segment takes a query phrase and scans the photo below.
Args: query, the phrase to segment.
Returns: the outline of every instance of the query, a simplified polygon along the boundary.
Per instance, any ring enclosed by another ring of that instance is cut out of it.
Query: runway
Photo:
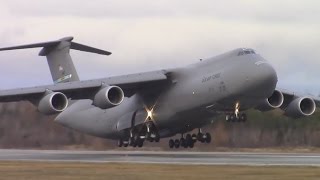
[[[59,162],[72,162],[95,163],[109,163],[113,162],[124,163],[151,163],[164,164],[205,165],[237,165],[260,166],[282,165],[289,166],[320,166],[320,154],[302,153],[242,153],[234,152],[161,152],[139,151],[72,151],[50,150],[20,150],[0,149],[0,161],[36,161]]]

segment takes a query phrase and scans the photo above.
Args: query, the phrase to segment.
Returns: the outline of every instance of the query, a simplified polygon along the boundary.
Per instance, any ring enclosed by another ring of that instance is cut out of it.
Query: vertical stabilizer
[[[39,55],[42,56],[46,56],[49,67],[51,72],[52,78],[54,83],[58,83],[75,81],[79,81],[79,78],[76,70],[71,57],[70,52],[71,42],[73,39],[72,37],[68,37],[60,40],[60,43],[54,46],[45,47],[40,51]]]

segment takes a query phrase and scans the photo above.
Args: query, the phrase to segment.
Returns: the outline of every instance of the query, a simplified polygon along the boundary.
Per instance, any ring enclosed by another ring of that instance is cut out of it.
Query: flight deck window
[[[238,56],[240,56],[248,54],[256,54],[254,50],[242,50],[244,51],[240,51],[238,54]]]

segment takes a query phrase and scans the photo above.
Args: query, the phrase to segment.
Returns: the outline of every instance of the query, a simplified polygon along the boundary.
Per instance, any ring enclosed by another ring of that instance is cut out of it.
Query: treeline
[[[248,121],[245,123],[231,123],[225,122],[223,116],[217,118],[213,124],[207,126],[202,130],[209,132],[213,135],[213,143],[209,144],[196,144],[197,149],[202,149],[209,150],[218,147],[244,148],[287,147],[298,147],[302,146],[315,147],[320,147],[320,114],[318,111],[311,117],[296,119],[292,119],[281,115],[282,112],[277,110],[264,113],[251,109],[248,113]],[[64,127],[54,122],[54,116],[44,116],[37,112],[35,107],[27,102],[21,102],[17,103],[10,103],[0,104],[0,148],[14,148],[57,149],[79,148],[82,149],[97,149],[99,150],[115,148],[116,142],[86,135]],[[167,149],[167,139],[163,139],[160,144],[146,143],[146,148],[156,146],[162,149]]]
[[[106,140],[89,136],[64,127],[59,124],[54,122],[54,116],[47,116],[40,114],[34,106],[27,102],[19,102],[17,103],[8,103],[0,104],[0,148],[26,148],[49,149],[81,148],[104,149],[112,146],[114,143]]]

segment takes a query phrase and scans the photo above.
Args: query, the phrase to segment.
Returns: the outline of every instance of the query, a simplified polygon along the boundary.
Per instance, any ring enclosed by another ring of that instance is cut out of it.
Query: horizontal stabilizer
[[[52,49],[59,45],[60,43],[65,42],[70,42],[70,49],[71,49],[88,52],[95,53],[103,55],[109,55],[112,53],[107,51],[95,48],[81,44],[72,42],[73,38],[74,37],[67,37],[56,41],[52,41],[39,43],[23,45],[10,47],[2,48],[0,48],[0,51],[10,50],[23,49],[32,48],[36,48],[43,47],[45,51],[41,51],[39,55],[45,55],[50,51],[51,47]]]
[[[16,46],[8,47],[4,48],[0,48],[0,51],[10,50],[23,49],[33,48],[46,47],[54,46],[58,45],[61,41],[57,40],[59,41],[52,41],[40,43],[31,44]]]
[[[103,55],[109,55],[112,53],[110,52],[99,49],[88,46],[81,44],[73,42],[71,42],[71,47],[69,48],[76,50],[88,52],[95,53]]]

